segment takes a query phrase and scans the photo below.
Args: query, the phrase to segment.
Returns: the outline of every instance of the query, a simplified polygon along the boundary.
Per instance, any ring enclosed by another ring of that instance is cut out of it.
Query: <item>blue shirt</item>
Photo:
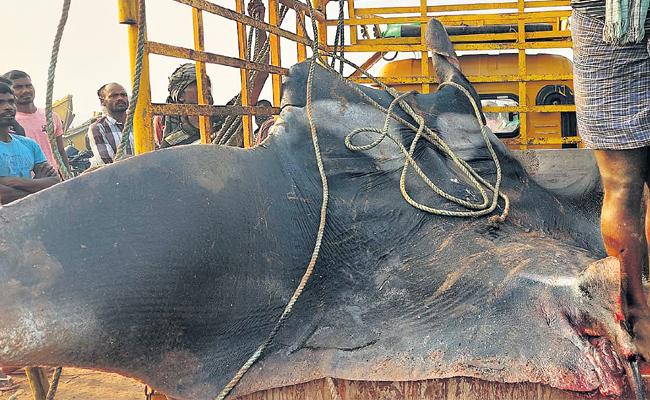
[[[7,143],[0,140],[0,177],[17,177],[31,179],[32,175],[31,173],[35,165],[46,162],[46,158],[36,141],[27,137],[20,136],[13,134],[9,134],[12,140]]]

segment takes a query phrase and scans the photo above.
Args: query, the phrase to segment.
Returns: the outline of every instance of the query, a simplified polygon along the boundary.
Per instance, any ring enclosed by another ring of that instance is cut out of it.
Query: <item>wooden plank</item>
[[[606,397],[591,392],[585,393],[566,391],[535,383],[508,383],[490,382],[468,377],[458,377],[445,379],[404,382],[383,382],[351,381],[339,379],[334,379],[341,395],[341,400],[490,400],[606,400]],[[330,400],[332,397],[324,379],[321,379],[297,385],[278,388],[235,397],[240,400]]]
[[[34,400],[45,400],[49,389],[49,382],[44,368],[40,367],[26,367],[25,370],[27,378]]]

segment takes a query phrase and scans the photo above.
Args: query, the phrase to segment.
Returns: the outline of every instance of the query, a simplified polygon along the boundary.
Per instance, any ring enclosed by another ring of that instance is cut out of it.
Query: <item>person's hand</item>
[[[248,4],[248,9],[247,9],[249,16],[253,17],[254,18],[262,18],[263,20],[265,13],[265,7],[262,1],[263,0],[250,0]]]
[[[34,177],[38,179],[40,178],[53,177],[57,177],[59,176],[55,169],[47,163],[43,163],[36,165],[33,170],[35,175]]]

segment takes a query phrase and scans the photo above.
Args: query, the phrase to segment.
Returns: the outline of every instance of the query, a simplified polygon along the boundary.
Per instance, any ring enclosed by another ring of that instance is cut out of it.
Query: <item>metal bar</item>
[[[324,20],[319,20],[321,21],[317,21],[318,32],[318,36],[319,48],[326,47],[329,51],[333,50],[327,46],[328,42],[328,36],[327,27]],[[327,0],[305,0],[308,1],[312,1],[313,8],[320,11],[327,17],[326,9],[325,5],[326,5]],[[328,63],[329,62],[327,57],[323,57],[323,62]]]
[[[500,33],[496,34],[492,33],[463,35],[456,35],[449,37],[453,43],[470,42],[476,42],[480,44],[488,42],[495,42],[516,41],[518,34],[517,32],[511,32],[507,33]],[[358,40],[357,44],[366,45],[392,45],[407,44],[412,45],[421,43],[420,37],[402,37],[400,38],[363,39]],[[548,31],[546,32],[530,32],[526,33],[526,39],[570,39],[571,35],[571,31]]]
[[[303,15],[309,13],[309,9],[306,4],[296,0],[278,0],[280,3],[293,9],[296,11],[300,11]],[[326,18],[324,14],[318,10],[314,8],[314,16],[316,20],[320,21],[324,21]]]
[[[149,55],[145,45],[141,68],[140,85],[138,100],[134,112],[133,127],[135,155],[155,150],[154,149],[154,138],[152,126],[152,116],[149,112],[149,105],[151,102],[151,92],[149,70]],[[139,30],[137,23],[128,25],[128,36],[132,87],[136,78],[136,65],[138,37]],[[147,40],[146,27],[146,21],[144,21],[145,31],[145,44]]]
[[[240,22],[253,27],[264,30],[295,42],[299,42],[309,46],[311,45],[311,41],[307,38],[301,37],[291,32],[255,19],[224,7],[211,3],[205,0],[173,0],[173,1],[200,9],[209,13],[223,17],[236,22]],[[326,50],[328,49],[325,46],[321,47]]]
[[[383,53],[381,52],[376,52],[365,61],[360,67],[362,69],[367,71],[378,62],[382,59]],[[347,78],[353,80],[356,82],[360,82],[358,79],[362,77],[362,73],[361,70],[356,70]],[[369,78],[363,78],[368,80],[363,83],[372,83],[372,80]],[[397,82],[401,82],[400,78],[395,78]],[[417,83],[422,83],[421,81]]]
[[[137,3],[132,0],[118,0],[118,18],[120,24],[135,24],[137,21]]]
[[[203,52],[205,49],[203,19],[202,11],[196,8],[192,8],[193,23],[194,45],[196,51]],[[208,104],[207,99],[208,95],[207,90],[206,67],[204,62],[200,61],[196,61],[197,100],[199,105],[204,105]],[[199,118],[199,127],[201,143],[206,144],[211,143],[211,133],[210,120],[202,115]]]
[[[573,74],[548,74],[546,75],[526,75],[522,76],[518,75],[471,75],[467,76],[468,80],[473,83],[517,82],[522,81],[532,82],[535,81],[571,81],[573,78]],[[419,84],[424,83],[437,84],[436,77],[408,76],[396,76],[394,77],[376,77],[382,82],[388,85],[405,84]],[[370,84],[374,82],[370,78],[362,77],[360,72],[355,73],[348,78],[357,83]],[[380,55],[380,58],[382,53],[374,53]]]
[[[420,44],[426,49],[421,52],[421,75],[425,77],[430,76],[429,65],[429,57],[428,50],[426,47],[426,29],[420,29]],[[427,0],[420,0],[420,12],[422,17],[426,19],[427,11]],[[422,83],[422,93],[426,94],[430,93],[430,85],[427,83]],[[422,28],[426,25],[422,25],[421,28]]]
[[[461,23],[465,23],[477,21],[483,21],[487,24],[499,24],[519,22],[519,13],[502,13],[500,14],[473,14],[445,15],[435,16],[444,24],[452,22]],[[390,17],[373,17],[353,20],[349,19],[344,20],[345,25],[391,24],[416,23],[424,23],[428,22],[429,16],[418,16]],[[572,14],[570,10],[560,10],[558,11],[527,12],[523,15],[523,19],[529,22],[533,22],[541,18],[547,18],[568,17]],[[329,26],[336,26],[339,21],[327,19],[324,23]],[[189,1],[187,0],[174,0],[177,1]]]
[[[348,13],[349,17],[351,20],[356,19],[356,12],[354,2],[354,0],[347,0],[348,4]],[[352,44],[356,44],[358,39],[358,29],[359,28],[350,26],[350,43]]]
[[[550,145],[573,144],[578,144],[582,142],[580,136],[571,136],[573,137],[551,138],[541,138],[531,139],[526,142],[527,145]]]
[[[276,115],[280,113],[281,109],[277,107],[235,106],[208,105],[188,104],[176,104],[152,103],[150,109],[153,114],[166,115],[175,115],[194,116],[203,115],[218,116],[239,115],[246,115],[244,114],[265,116],[272,115]]]
[[[525,12],[525,0],[518,0],[517,4],[518,8],[518,28],[517,43],[520,45],[526,45],[525,22],[523,16]],[[521,142],[520,149],[526,149],[528,115],[526,111],[520,113],[519,118],[520,122],[519,135]],[[518,49],[518,75],[523,76],[527,75],[526,51],[525,47]],[[527,95],[527,82],[523,81],[518,82],[519,107],[526,108],[528,104]]]
[[[296,31],[299,36],[303,37],[308,34],[302,29],[305,25],[305,15],[303,11],[298,11],[297,9],[296,14]],[[304,44],[297,42],[297,61],[300,62],[304,61],[307,57],[306,47]]]
[[[554,41],[552,42],[527,42],[523,44],[511,42],[505,43],[457,43],[454,47],[457,51],[478,50],[510,50],[523,48],[532,49],[572,48],[572,43],[569,41]],[[365,44],[345,46],[345,52],[389,52],[393,51],[408,52],[416,52],[425,51],[427,47],[420,44],[385,45]]]
[[[147,48],[150,54],[154,54],[171,57],[199,61],[210,64],[214,64],[238,68],[244,68],[250,70],[255,70],[278,74],[287,74],[289,69],[265,64],[252,62],[244,59],[226,56],[202,51],[198,51],[181,47],[151,41],[147,43]]]
[[[237,26],[238,43],[239,57],[243,59],[251,55],[247,55],[247,41],[246,28],[243,23],[238,21]],[[249,69],[240,69],[241,93],[241,105],[246,108],[249,104],[249,90],[248,86],[249,78]],[[248,148],[252,146],[252,127],[250,115],[245,115],[242,117],[243,135],[243,142],[244,148]],[[244,11],[244,0],[235,0],[237,12],[243,15]]]
[[[276,35],[271,33],[269,36],[270,43],[271,65],[280,66],[281,64],[281,59],[280,38]],[[272,77],[273,101],[273,105],[277,107],[280,105],[281,99],[281,76],[273,74]],[[279,17],[278,0],[268,0],[269,10],[269,23],[274,26],[279,25]]]
[[[427,12],[445,12],[470,11],[500,9],[517,9],[517,3],[511,2],[497,2],[493,3],[485,3],[463,4],[431,6],[427,6]],[[355,13],[359,16],[379,14],[405,14],[409,13],[414,14],[421,12],[418,6],[405,7],[373,7],[357,8]],[[529,1],[525,2],[527,8],[542,8],[565,7],[570,7],[570,0],[556,0],[552,1]]]
[[[483,112],[517,112],[521,113],[536,112],[550,113],[555,112],[575,112],[575,105],[552,105],[536,106],[520,105],[518,106],[505,106],[497,107],[495,106],[483,107]]]

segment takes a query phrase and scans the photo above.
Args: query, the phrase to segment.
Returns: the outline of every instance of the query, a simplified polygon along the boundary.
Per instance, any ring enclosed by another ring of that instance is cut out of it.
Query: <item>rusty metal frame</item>
[[[137,154],[153,150],[153,137],[152,116],[158,114],[199,116],[199,127],[202,143],[210,143],[210,125],[208,116],[242,115],[244,131],[244,147],[252,146],[252,115],[273,115],[279,113],[281,75],[286,75],[289,69],[282,67],[280,52],[280,37],[296,42],[299,61],[307,58],[307,47],[312,44],[307,34],[300,29],[297,22],[296,33],[280,28],[278,22],[278,4],[282,4],[294,10],[297,18],[304,22],[309,9],[307,4],[298,0],[269,0],[269,23],[257,20],[244,14],[244,0],[234,0],[235,10],[230,9],[206,0],[171,0],[177,3],[191,7],[194,42],[193,49],[145,40],[145,50],[140,95],[134,121],[134,134]],[[198,98],[198,104],[155,104],[151,102],[148,59],[150,54],[192,60],[196,63]],[[242,106],[220,106],[208,105],[206,64],[213,64],[236,68],[241,70]],[[204,12],[228,19],[236,23],[239,48],[239,58],[206,52],[203,17]],[[249,104],[248,76],[251,69],[272,74],[274,107],[256,107]],[[271,63],[267,65],[248,60],[246,56],[246,25],[269,32]],[[137,42],[137,0],[118,0],[118,7],[120,23],[129,24],[129,45],[132,55],[132,71],[135,71],[134,58]],[[320,10],[315,10],[313,16],[323,28],[326,17]],[[329,50],[325,41],[319,45],[322,50]]]

